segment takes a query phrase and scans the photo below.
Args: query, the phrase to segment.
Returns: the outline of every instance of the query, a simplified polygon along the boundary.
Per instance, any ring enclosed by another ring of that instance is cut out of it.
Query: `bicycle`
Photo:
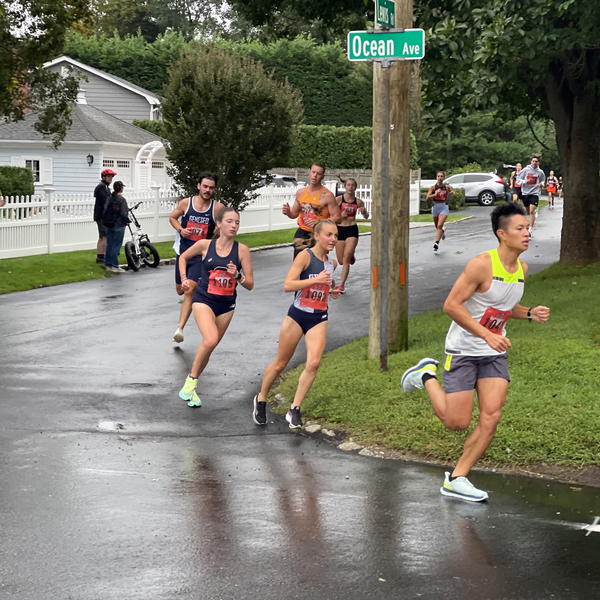
[[[135,206],[129,208],[130,217],[130,221],[127,225],[132,239],[124,244],[124,249],[128,267],[133,271],[137,271],[143,266],[155,268],[159,267],[160,258],[157,250],[150,242],[148,235],[144,233],[140,224],[135,215],[134,211],[138,209],[142,202],[138,202]],[[135,226],[135,229],[132,228],[132,222]]]

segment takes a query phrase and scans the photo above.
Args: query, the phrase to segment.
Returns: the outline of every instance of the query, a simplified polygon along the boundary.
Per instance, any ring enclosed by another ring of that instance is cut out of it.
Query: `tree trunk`
[[[586,265],[600,260],[600,129],[597,123],[597,116],[600,103],[600,95],[592,90],[581,91],[576,96],[563,89],[547,89],[551,114],[556,126],[557,143],[563,168],[564,188],[564,207],[560,258],[561,262],[582,265]]]

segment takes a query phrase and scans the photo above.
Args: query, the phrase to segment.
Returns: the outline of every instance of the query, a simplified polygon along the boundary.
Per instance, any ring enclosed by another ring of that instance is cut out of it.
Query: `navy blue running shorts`
[[[199,303],[207,305],[213,312],[216,317],[229,312],[235,310],[236,304],[235,298],[228,302],[218,301],[218,302],[197,294],[195,294],[193,298],[193,304]]]
[[[320,323],[328,321],[328,311],[321,311],[314,313],[310,313],[299,309],[293,305],[291,305],[288,311],[288,316],[296,322],[300,327],[304,335],[312,328]]]

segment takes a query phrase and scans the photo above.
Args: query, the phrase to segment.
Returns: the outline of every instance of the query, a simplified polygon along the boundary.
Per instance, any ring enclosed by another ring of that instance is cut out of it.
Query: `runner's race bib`
[[[342,202],[341,206],[342,210],[342,216],[347,217],[353,217],[356,215],[357,211],[357,204],[355,203],[350,203]]]
[[[537,184],[538,182],[538,176],[533,174],[527,174],[527,179],[526,183],[529,185],[533,186]]]
[[[507,321],[511,317],[512,311],[499,310],[492,307],[488,307],[482,316],[479,322],[483,326],[494,333],[501,335]]]
[[[300,306],[317,310],[327,310],[329,290],[329,284],[314,284],[309,287],[304,289],[301,294],[299,300]]]
[[[205,223],[193,223],[188,221],[186,228],[192,229],[192,233],[187,239],[195,242],[203,239],[207,239],[208,233],[208,229],[209,225]]]
[[[207,293],[222,296],[233,296],[237,282],[229,272],[221,267],[210,271],[208,282]]]

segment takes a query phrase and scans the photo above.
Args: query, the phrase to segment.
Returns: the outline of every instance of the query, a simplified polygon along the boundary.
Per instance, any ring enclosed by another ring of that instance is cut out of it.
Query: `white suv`
[[[492,173],[460,173],[448,177],[444,182],[455,188],[460,188],[464,190],[466,202],[477,202],[483,206],[490,206],[497,200],[504,200],[505,196],[505,187],[504,180],[499,175]]]

